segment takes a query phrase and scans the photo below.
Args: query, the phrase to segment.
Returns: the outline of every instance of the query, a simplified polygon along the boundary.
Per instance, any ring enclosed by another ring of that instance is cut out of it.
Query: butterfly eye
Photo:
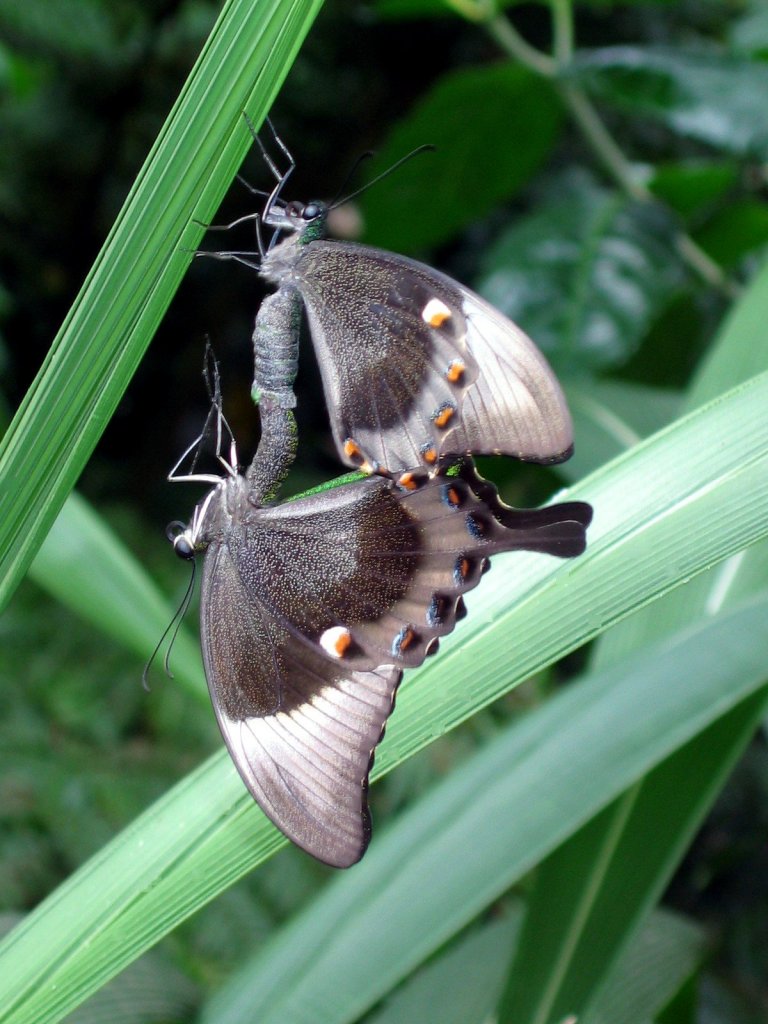
[[[305,205],[301,214],[303,221],[310,222],[323,214],[325,208],[323,204],[318,201],[311,201]]]
[[[185,535],[179,535],[174,541],[173,548],[177,556],[185,560],[192,560],[195,555],[195,550]]]
[[[189,531],[186,525],[178,520],[170,523],[166,530],[166,535],[171,542],[175,553],[181,558],[185,560],[192,560],[196,553],[195,548],[189,536]]]

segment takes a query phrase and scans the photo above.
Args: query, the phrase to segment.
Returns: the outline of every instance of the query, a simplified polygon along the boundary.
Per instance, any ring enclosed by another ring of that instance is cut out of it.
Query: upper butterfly
[[[546,359],[524,332],[479,296],[442,273],[409,258],[362,245],[327,239],[328,204],[284,202],[280,196],[295,164],[280,139],[276,140],[291,163],[283,175],[264,153],[277,182],[256,222],[275,230],[268,248],[262,245],[258,265],[239,253],[216,253],[252,265],[278,291],[263,302],[254,329],[256,368],[253,395],[276,394],[281,404],[294,404],[285,364],[294,367],[303,304],[316,350],[336,445],[343,462],[355,468],[392,475],[421,466],[434,471],[444,458],[471,454],[501,454],[545,464],[563,461],[572,453],[572,424],[561,388]]]

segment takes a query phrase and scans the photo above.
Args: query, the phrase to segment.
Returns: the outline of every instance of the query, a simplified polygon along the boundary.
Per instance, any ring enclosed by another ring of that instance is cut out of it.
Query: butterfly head
[[[187,524],[177,521],[170,523],[166,532],[177,556],[184,560],[191,561],[208,547],[221,519],[227,515],[235,505],[244,501],[247,488],[244,478],[238,475],[221,478],[217,484],[194,509],[191,521]]]
[[[173,546],[174,551],[180,559],[189,561],[193,560],[196,554],[195,542],[191,532],[191,527],[184,524],[179,521],[175,521],[167,527],[167,536]]]
[[[326,236],[327,232],[327,220],[329,209],[327,204],[318,200],[313,200],[307,203],[294,201],[278,206],[275,202],[268,204],[263,216],[264,223],[270,227],[298,235],[300,243],[304,244]]]
[[[186,561],[193,561],[197,555],[207,546],[207,542],[202,539],[201,526],[200,505],[195,510],[193,518],[189,524],[185,524],[179,521],[172,522],[168,527],[166,533],[176,555]]]

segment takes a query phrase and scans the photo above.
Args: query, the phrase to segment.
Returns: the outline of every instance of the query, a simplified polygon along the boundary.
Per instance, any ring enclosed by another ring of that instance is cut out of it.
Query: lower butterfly
[[[501,503],[493,486],[478,476],[470,460],[456,466],[450,475],[402,474],[399,484],[378,475],[262,508],[263,461],[269,446],[264,438],[253,464],[244,476],[238,470],[234,443],[220,479],[210,476],[177,477],[215,483],[195,509],[191,523],[174,536],[175,551],[186,559],[204,552],[201,603],[201,643],[210,694],[224,739],[241,777],[264,812],[288,838],[322,862],[338,867],[349,867],[362,857],[372,833],[366,795],[373,755],[392,709],[403,669],[420,665],[464,614],[462,595],[476,586],[495,552],[526,550],[567,558],[583,552],[591,507],[575,501],[537,510],[514,510]],[[217,412],[221,440],[223,417]]]

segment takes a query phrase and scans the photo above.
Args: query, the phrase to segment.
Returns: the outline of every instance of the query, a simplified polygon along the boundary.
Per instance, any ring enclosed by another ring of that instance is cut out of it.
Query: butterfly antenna
[[[195,585],[197,568],[197,562],[193,559],[191,563],[191,573],[189,582],[185,593],[175,617],[175,627],[173,619],[163,636],[166,636],[172,625],[174,626],[172,635],[163,660],[164,669],[168,677],[173,679],[174,677],[170,667],[170,657],[179,632],[187,612],[191,603]]]
[[[372,179],[360,188],[342,199],[330,204],[329,209],[335,208],[355,198],[391,174],[413,158],[418,155],[425,152],[434,152],[437,148],[431,144],[425,144],[416,148],[398,160],[388,168]]]
[[[335,206],[347,201],[346,199],[340,199],[348,185],[364,161],[374,156],[374,151],[369,150],[362,153],[357,157],[334,197],[329,204],[330,209],[335,207]]]
[[[150,692],[149,673],[156,658],[169,633],[174,630],[163,661],[165,671],[168,677],[174,679],[169,663],[169,658],[183,620],[190,605],[194,589],[196,574],[196,563],[193,559],[191,563],[191,573],[189,582],[179,607],[163,632],[144,668],[142,675],[142,687],[146,692]],[[184,526],[179,523],[170,526]]]

